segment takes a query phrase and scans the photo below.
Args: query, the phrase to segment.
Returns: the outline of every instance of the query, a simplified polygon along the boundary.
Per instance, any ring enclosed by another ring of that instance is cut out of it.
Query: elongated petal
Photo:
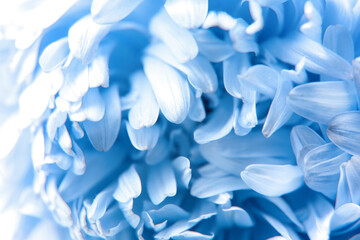
[[[343,205],[336,209],[331,219],[330,223],[330,227],[332,231],[342,230],[348,228],[350,228],[354,223],[360,219],[360,209],[359,205],[352,203],[348,203]]]
[[[234,134],[230,134],[223,138],[206,144],[200,145],[199,151],[205,159],[220,169],[232,174],[239,175],[242,170],[244,170],[247,165],[256,163],[281,164],[291,164],[295,162],[293,156],[290,146],[290,142],[288,138],[289,134],[289,130],[281,129],[270,138],[266,139],[258,128],[247,135],[242,137],[237,136]]]
[[[172,164],[174,167],[175,172],[178,177],[180,183],[187,188],[188,188],[191,178],[192,175],[190,166],[190,162],[188,158],[184,157],[177,157],[172,163]]]
[[[208,178],[202,178],[196,179],[193,183],[191,187],[191,195],[195,196],[199,198],[206,198],[214,196],[226,192],[239,190],[248,189],[247,185],[242,180],[240,177],[232,176],[228,175],[228,176]]]
[[[206,115],[205,108],[202,100],[201,97],[196,97],[192,90],[191,92],[190,90],[190,104],[189,115],[188,115],[190,119],[197,122],[201,122],[205,119]]]
[[[99,24],[106,24],[118,22],[130,14],[142,1],[143,0],[94,0],[92,1],[91,10],[91,15],[94,21]]]
[[[292,128],[290,136],[291,142],[291,143],[294,154],[297,156],[304,147],[308,145],[312,145],[319,146],[325,144],[325,142],[317,133],[307,126],[301,125],[299,125]]]
[[[233,110],[232,103],[233,101],[231,97],[227,96],[221,101],[219,106],[213,114],[209,116],[210,119],[203,125],[198,128],[194,131],[194,137],[195,141],[201,144],[209,142],[215,140],[219,139],[226,135],[230,132],[232,128],[233,118]]]
[[[305,63],[305,68],[310,71],[315,73],[328,75],[337,78],[348,80],[352,78],[352,70],[350,64],[345,60],[320,44],[299,33],[293,33],[284,38],[274,38],[265,43],[264,46],[274,56],[285,62],[295,65],[304,57],[306,58]]]
[[[354,44],[350,33],[348,29],[347,30],[344,26],[338,25],[332,25],[327,28],[324,34],[323,43],[323,45],[327,48],[331,50],[349,62],[351,62],[354,58]]]
[[[71,51],[74,56],[82,61],[82,63],[87,64],[91,62],[95,55],[97,49],[102,39],[108,34],[111,29],[111,25],[100,25],[94,22],[90,16],[85,16],[73,25],[71,27],[69,30],[68,37],[69,47]]]
[[[340,165],[348,160],[350,156],[337,147],[332,143],[328,143],[313,149],[306,154],[304,158],[304,173],[305,183],[312,189],[320,192],[331,199],[335,199],[337,186],[339,180],[340,174]]]
[[[159,38],[168,46],[170,50],[180,62],[185,62],[194,58],[195,58],[198,53],[198,47],[194,38],[188,30],[176,24],[169,16],[165,10],[161,10],[158,14],[154,16],[150,23],[150,32]]]
[[[129,137],[133,146],[139,150],[143,151],[151,149],[155,146],[159,138],[160,134],[160,127],[157,125],[152,126],[147,128],[148,127],[146,127],[139,129],[135,129],[127,122],[126,121],[126,126]]]
[[[98,87],[100,86],[105,87],[109,87],[109,72],[108,61],[107,57],[101,55],[97,55],[89,65],[89,87],[92,88]]]
[[[348,202],[350,202],[348,201],[358,204],[360,204],[360,194],[358,190],[357,190],[360,186],[360,176],[359,172],[360,166],[360,158],[357,156],[353,156],[350,160],[344,163],[343,162],[341,174],[339,182],[337,200],[337,206],[342,206],[340,205]]]
[[[360,148],[359,150],[360,145],[359,141],[360,137],[359,125],[360,121],[360,111],[353,111],[351,112],[343,113],[336,116],[329,122],[327,133],[330,140],[334,143],[340,148],[349,153],[353,155],[360,155]]]
[[[249,26],[242,18],[237,19],[235,26],[228,32],[233,43],[233,45],[234,49],[241,53],[246,53],[253,52],[257,53],[259,50],[258,44],[256,43],[254,35],[248,33],[247,30]]]
[[[345,111],[356,110],[357,108],[357,102],[355,94],[351,86],[346,82],[335,81],[333,82],[319,82],[309,83],[298,86],[291,90],[287,99],[290,109],[299,115],[313,121],[326,124],[336,115]]]
[[[183,232],[175,235],[171,237],[172,239],[177,240],[210,240],[214,238],[214,234],[208,235],[203,234],[198,232],[192,231],[185,231]]]
[[[64,125],[67,118],[67,116],[66,112],[63,112],[59,110],[56,108],[50,115],[47,122],[46,127],[47,133],[49,138],[52,140],[54,139],[57,129],[63,125]]]
[[[85,121],[84,124],[85,130],[89,138],[92,145],[99,151],[107,151],[111,148],[115,141],[118,135],[120,129],[121,115],[120,97],[116,86],[113,86],[105,91],[103,95],[105,102],[105,113],[103,118],[99,122]]]
[[[172,122],[177,123],[181,123],[186,117],[189,111],[189,107],[190,97],[189,87],[186,81],[182,75],[174,69],[168,65],[163,62],[152,57],[146,57],[143,59],[145,74],[149,80],[160,108],[167,119]]]
[[[263,65],[255,65],[251,67],[246,71],[246,72],[240,75],[238,75],[238,79],[251,88],[270,97],[274,97],[276,92],[277,86],[278,86],[279,76],[277,72],[271,68],[267,66]]]
[[[208,59],[209,61],[214,62],[221,62],[233,55],[235,52],[232,46],[228,43],[216,37],[211,31],[202,29],[200,29],[194,33],[194,36],[198,46],[199,52],[200,53]]]
[[[252,164],[245,168],[245,170],[241,172],[241,176],[244,181],[249,187],[258,192],[267,196],[280,196],[287,193],[291,192],[299,188],[303,183],[303,176],[300,170],[297,166],[287,165],[281,165],[259,164]]]
[[[62,38],[52,43],[45,48],[41,55],[39,59],[39,63],[42,68],[44,72],[49,72],[54,70],[62,65],[65,61],[70,51],[69,48],[67,38]]]
[[[291,227],[287,226],[281,222],[277,219],[271,216],[266,214],[262,214],[265,220],[278,232],[286,239],[300,240],[299,236],[296,233]]]
[[[118,181],[118,185],[113,195],[116,200],[124,203],[129,201],[139,196],[142,190],[141,181],[139,176],[134,166],[133,165],[123,173],[120,176]]]
[[[82,104],[79,110],[73,113],[69,114],[69,116],[72,121],[76,121],[81,122],[87,120],[93,121],[95,122],[100,120],[104,117],[105,111],[105,103],[102,97],[101,96],[98,88],[91,88],[83,98],[82,103]]]
[[[152,89],[146,77],[143,73],[138,73],[133,76],[132,81],[136,81],[139,86],[135,87],[134,91],[138,91],[140,96],[134,106],[130,109],[129,114],[129,122],[131,126],[135,129],[139,129],[145,127],[150,127],[154,125],[158,118],[159,112],[159,107],[157,103]]]
[[[167,0],[164,6],[166,10],[169,15],[177,24],[186,28],[196,28],[202,25],[206,17],[208,9],[208,0]]]
[[[222,209],[218,215],[218,221],[221,226],[227,227],[229,228],[234,226],[241,227],[250,227],[254,225],[254,222],[246,211],[239,207],[233,206],[229,208]]]
[[[273,100],[271,105],[263,127],[262,131],[265,137],[269,137],[278,129],[288,121],[292,115],[292,111],[288,108],[286,98],[288,94],[292,88],[292,85],[290,81],[280,78],[279,85],[276,94]]]
[[[165,162],[155,166],[152,166],[149,170],[148,174],[147,189],[150,198],[152,202],[156,205],[160,204],[163,200],[167,197],[175,196],[177,189],[175,175],[171,165]]]
[[[223,62],[223,72],[224,86],[227,92],[233,96],[234,97],[239,98],[243,98],[244,92],[248,90],[237,77],[240,73],[240,75],[244,73],[250,67],[250,63],[249,58],[247,54],[235,54],[235,55],[228,59]]]

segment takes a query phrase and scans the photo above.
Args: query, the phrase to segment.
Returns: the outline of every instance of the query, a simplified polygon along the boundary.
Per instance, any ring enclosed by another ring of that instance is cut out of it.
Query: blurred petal
[[[185,231],[179,234],[173,235],[171,238],[175,240],[209,240],[214,238],[214,234],[210,235],[207,235],[200,233],[192,231]]]
[[[207,14],[208,8],[208,0],[167,0],[164,6],[167,12],[172,19],[179,25],[186,28],[196,28],[201,26],[205,19]]]
[[[150,198],[152,202],[156,205],[160,204],[166,197],[171,197],[176,195],[177,189],[176,180],[174,172],[170,164],[165,162],[155,166],[151,166],[148,173],[147,188],[148,193]]]
[[[331,82],[316,82],[304,84],[296,87],[291,90],[287,99],[290,109],[299,115],[313,121],[326,124],[336,115],[345,111],[353,110],[357,110],[357,102],[355,94],[349,83],[341,81],[335,81]]]
[[[286,194],[295,190],[299,188],[303,183],[303,176],[300,170],[297,166],[287,165],[256,164],[252,164],[247,167],[241,172],[241,176],[244,181],[249,187],[258,192],[267,196],[280,196]]]
[[[130,14],[142,1],[143,0],[94,0],[92,1],[91,10],[91,14],[92,18],[96,23],[101,24],[106,24],[118,22]]]
[[[69,48],[67,38],[62,38],[52,43],[45,48],[41,55],[39,59],[39,63],[44,72],[49,72],[54,70],[59,67],[65,62],[70,51]]]
[[[236,20],[236,24],[230,29],[229,33],[231,40],[232,40],[234,49],[241,53],[247,53],[251,52],[258,53],[259,49],[259,47],[255,40],[255,36],[251,33],[250,33],[246,30],[249,29],[249,25],[242,19],[240,18]]]
[[[330,25],[326,30],[324,34],[323,41],[323,46],[331,50],[349,62],[351,62],[354,58],[354,46],[353,42],[352,37],[348,29],[347,30],[344,26],[338,25]]]
[[[327,133],[330,140],[340,148],[345,151],[353,155],[360,155],[360,133],[359,129],[360,119],[360,111],[353,111],[351,112],[341,113],[333,118],[329,123]]]
[[[167,119],[170,121],[178,124],[184,121],[189,111],[190,93],[189,87],[186,81],[182,75],[174,69],[165,63],[152,57],[145,57],[143,60],[145,73],[151,84],[155,96],[160,108]]]
[[[109,87],[109,72],[108,61],[107,57],[101,55],[97,55],[89,65],[89,87],[92,88],[98,87],[100,86],[105,87]]]
[[[93,122],[88,120],[84,122],[84,127],[87,134],[91,143],[96,150],[101,151],[108,151],[112,146],[117,138],[120,129],[121,113],[120,99],[118,91],[116,86],[114,86],[104,91],[103,97],[105,101],[105,112],[104,116],[101,120],[97,122]]]
[[[196,97],[192,90],[191,92],[190,90],[190,102],[189,117],[192,121],[201,122],[205,119],[206,115],[205,108],[202,100],[201,97]]]
[[[218,221],[220,225],[229,228],[234,226],[239,227],[250,227],[254,226],[254,223],[252,219],[249,215],[245,210],[241,208],[236,206],[231,206],[233,207],[222,209],[221,209],[219,214],[218,215]]]
[[[180,62],[185,62],[194,58],[195,58],[198,53],[198,47],[194,38],[190,32],[185,28],[178,25],[172,20],[163,8],[158,14],[153,17],[150,23],[150,32],[160,39],[168,46],[170,50],[178,60]]]

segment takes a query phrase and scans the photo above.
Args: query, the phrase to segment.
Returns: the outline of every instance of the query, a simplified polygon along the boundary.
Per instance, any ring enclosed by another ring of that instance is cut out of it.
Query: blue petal
[[[359,141],[360,139],[359,123],[360,123],[360,111],[351,111],[353,112],[348,112],[340,114],[334,117],[329,123],[327,133],[330,140],[334,143],[340,148],[349,153],[353,155],[359,155],[360,153],[359,149],[360,145]]]
[[[305,63],[305,68],[310,71],[315,73],[322,74],[345,80],[348,80],[352,78],[352,69],[349,63],[345,60],[320,44],[299,33],[293,33],[282,39],[278,38],[274,38],[270,40],[263,45],[270,53],[282,61],[295,65],[304,57],[306,58]]]
[[[269,137],[278,129],[288,121],[292,115],[292,111],[288,108],[286,98],[288,94],[292,88],[292,83],[286,79],[280,78],[279,85],[275,96],[273,100],[271,105],[263,127],[262,131],[265,137]]]
[[[201,97],[197,97],[193,92],[194,91],[190,91],[190,102],[189,117],[192,121],[201,122],[205,119],[206,115],[205,108],[202,100]]]
[[[137,101],[134,106],[130,109],[128,118],[130,124],[134,129],[138,129],[146,127],[150,127],[154,125],[158,118],[159,112],[159,107],[157,103],[152,89],[149,83],[144,74],[139,72],[133,75],[131,79],[134,85],[134,91],[137,91],[137,94],[139,94]]]
[[[233,102],[232,98],[228,96],[224,96],[219,106],[214,113],[209,116],[209,120],[203,125],[202,125],[194,131],[194,138],[197,143],[203,144],[215,140],[222,138],[230,132],[232,128],[233,118],[233,111],[232,102]]]
[[[319,146],[325,144],[325,142],[317,133],[307,126],[301,125],[299,125],[292,128],[290,136],[292,148],[295,155],[295,156],[299,156],[298,155],[303,148],[309,145]]]
[[[81,60],[83,64],[87,64],[91,62],[95,55],[99,45],[101,41],[110,31],[112,26],[110,25],[100,25],[96,23],[92,20],[91,16],[87,15],[75,23],[69,30],[68,37],[69,47],[73,56]]]
[[[166,159],[170,155],[171,149],[169,142],[165,138],[161,137],[163,138],[160,138],[154,148],[150,149],[147,153],[145,158],[145,162],[149,165],[153,165],[157,164]]]
[[[108,58],[102,55],[97,55],[89,65],[89,87],[92,88],[98,87],[100,86],[105,87],[103,88],[109,87],[109,75]]]
[[[69,113],[69,117],[71,121],[76,121],[81,122],[87,120],[93,121],[95,122],[100,120],[104,117],[105,111],[105,103],[102,97],[101,96],[98,88],[91,88],[83,98],[82,100],[82,104],[80,108],[80,109],[73,113]]]
[[[72,141],[65,125],[64,125],[59,128],[59,137],[58,141],[60,146],[64,151],[64,152],[69,153],[71,152],[72,145]]]
[[[229,228],[234,226],[239,227],[250,227],[254,226],[254,222],[253,221],[249,215],[245,210],[241,208],[236,206],[231,206],[233,207],[222,209],[221,209],[217,216],[219,224],[220,225]]]
[[[258,32],[262,29],[264,25],[264,21],[262,15],[262,9],[260,5],[257,1],[249,1],[249,10],[252,17],[254,21],[251,25],[246,28],[246,33],[250,35],[254,34]]]
[[[311,1],[306,1],[304,7],[304,14],[308,20],[307,22],[301,25],[300,30],[302,33],[311,39],[317,42],[320,42],[321,38],[322,30],[322,21],[321,10],[323,9],[319,9],[315,6],[313,4]]]
[[[280,77],[278,73],[276,71],[269,67],[264,65],[255,65],[250,67],[247,71],[240,75],[238,75],[238,79],[248,86],[254,90],[258,91],[258,92],[270,97],[274,97],[277,89],[278,83]]]
[[[142,190],[140,177],[139,176],[133,164],[131,167],[121,174],[118,180],[118,185],[113,195],[116,200],[123,203],[127,202],[133,199],[133,198],[137,198],[141,193]]]
[[[338,148],[332,143],[328,143],[313,149],[306,154],[304,158],[304,176],[306,184],[312,189],[316,191],[320,192],[331,199],[335,199],[337,186],[338,184],[340,173],[340,165],[348,160],[350,156]]]
[[[200,198],[206,198],[214,196],[223,193],[232,191],[248,189],[248,188],[244,182],[242,181],[240,177],[227,175],[229,176],[217,177],[213,177],[211,178],[207,177],[203,177],[195,180],[192,185],[190,193],[194,196]]]
[[[126,126],[129,137],[132,144],[135,148],[141,151],[143,151],[151,149],[155,146],[159,138],[160,134],[160,126],[156,125],[150,127],[146,127],[139,129],[135,129],[127,122],[126,121]]]
[[[351,34],[350,34],[349,30],[344,27],[345,26],[337,25],[333,26],[333,25],[327,28],[324,34],[323,43],[324,47],[325,47],[331,50],[349,62],[351,62],[354,58],[354,45]]]
[[[294,70],[283,70],[281,71],[281,75],[283,78],[291,81],[298,84],[302,84],[306,82],[307,81],[307,77],[305,69],[305,63],[306,59],[304,58],[303,58],[296,64],[295,68],[295,72]],[[323,76],[325,75],[320,75]]]
[[[52,43],[45,48],[41,55],[39,59],[39,63],[41,67],[44,72],[49,72],[54,70],[60,67],[65,62],[70,51],[68,45],[68,43],[67,38],[62,38]]]
[[[91,10],[91,15],[93,19],[96,23],[103,24],[115,23],[121,20],[130,14],[142,1],[143,0],[94,0],[92,1]]]
[[[175,175],[171,165],[165,162],[154,166],[151,166],[148,173],[147,190],[150,198],[152,202],[156,205],[160,204],[166,197],[176,196],[177,188]]]
[[[174,167],[175,172],[179,177],[179,181],[184,187],[188,188],[191,178],[192,174],[190,166],[190,160],[185,157],[180,156],[173,160],[172,164]]]
[[[200,146],[199,151],[205,159],[217,167],[227,172],[238,176],[242,170],[244,170],[247,165],[260,163],[279,164],[290,164],[294,163],[293,154],[290,148],[290,142],[288,139],[289,131],[285,129],[281,129],[270,138],[266,140],[258,128],[247,135],[242,137],[231,134],[223,138]],[[259,147],[259,146],[261,146],[261,151]]]
[[[247,32],[247,28],[248,30],[249,28],[248,24],[242,19],[240,17],[239,20],[238,18],[234,27],[230,29],[229,33],[231,40],[232,40],[234,49],[241,53],[246,53],[253,52],[258,53],[259,49],[258,45],[255,40],[255,36]]]
[[[174,235],[171,238],[175,240],[209,240],[214,238],[214,234],[208,235],[207,235],[193,231],[184,231],[184,232]]]
[[[194,58],[195,58],[198,53],[198,47],[194,38],[191,33],[187,29],[182,27],[178,25],[172,20],[163,8],[159,13],[152,18],[149,29],[152,34],[159,38],[168,46],[170,50],[178,60],[180,62],[185,62]]]
[[[84,127],[87,134],[92,145],[99,151],[108,151],[112,146],[117,138],[120,129],[121,113],[120,99],[117,87],[113,86],[105,91],[103,95],[105,102],[105,114],[103,118],[98,122],[86,121],[84,123]]]
[[[349,228],[357,222],[360,218],[360,209],[359,205],[352,203],[346,203],[335,210],[330,222],[330,227],[331,231],[337,231],[346,230],[346,228]]]
[[[198,46],[199,52],[200,53],[208,59],[209,61],[214,62],[221,62],[232,56],[235,52],[232,46],[228,43],[216,37],[211,31],[203,29],[199,29],[198,31],[194,32],[194,36]]]
[[[357,101],[356,96],[349,83],[341,81],[334,81],[332,82],[316,82],[304,84],[296,87],[291,90],[287,99],[290,109],[294,111],[297,114],[303,117],[316,122],[327,124],[333,117],[342,112],[357,109]]]
[[[165,63],[155,58],[151,57],[146,57],[143,59],[145,74],[149,80],[160,108],[166,118],[170,121],[178,124],[184,121],[189,111],[190,93],[189,87],[186,81],[182,75],[174,69]]]
[[[95,222],[98,220],[103,217],[106,212],[107,209],[112,202],[113,200],[112,195],[114,187],[112,185],[111,187],[104,190],[97,194],[92,203],[90,204],[86,207],[88,220],[91,222]]]
[[[208,8],[208,0],[167,0],[164,6],[167,12],[172,19],[179,25],[186,28],[196,28],[201,26],[205,19],[207,14]]]
[[[244,87],[242,81],[240,81],[237,77],[237,75],[242,74],[250,67],[250,63],[249,56],[246,54],[235,54],[235,55],[231,57],[223,62],[223,72],[224,86],[227,92],[234,97],[239,98],[243,98],[243,94],[247,92],[249,92],[248,88]]]
[[[59,110],[56,108],[50,115],[48,118],[46,126],[47,134],[51,141],[52,140],[54,139],[58,128],[65,124],[65,122],[67,118],[67,113]]]
[[[243,102],[239,115],[238,115],[236,120],[234,130],[235,128],[235,133],[241,136],[241,134],[238,134],[238,131],[239,127],[245,128],[246,129],[250,129],[256,126],[258,122],[256,108],[256,92],[252,90],[247,90],[249,91],[243,91]]]
[[[244,169],[241,173],[241,177],[248,186],[257,192],[264,195],[269,196],[280,196],[291,192],[299,188],[303,183],[303,176],[301,171],[297,166],[289,165],[283,165],[261,164],[251,164]]]

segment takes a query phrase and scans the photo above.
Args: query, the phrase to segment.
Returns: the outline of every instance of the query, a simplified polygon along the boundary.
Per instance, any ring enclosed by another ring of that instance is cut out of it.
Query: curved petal
[[[282,61],[295,65],[305,56],[305,68],[310,71],[315,73],[328,75],[329,76],[346,80],[350,80],[353,76],[351,65],[347,61],[328,49],[322,46],[321,44],[314,41],[299,33],[293,33],[283,38],[273,38],[263,44],[264,48],[268,50],[272,55],[278,58]]]
[[[225,96],[222,100],[214,113],[209,116],[209,120],[203,125],[202,125],[194,131],[194,138],[196,142],[202,144],[222,138],[230,132],[232,128],[233,118],[233,110],[232,103],[233,101],[231,97]]]
[[[179,62],[185,62],[194,58],[195,58],[198,53],[198,47],[194,38],[191,33],[187,29],[182,27],[178,25],[172,20],[163,8],[158,14],[153,17],[150,23],[150,32],[154,35],[159,38],[168,46],[170,50],[175,56]]]
[[[343,230],[347,228],[350,228],[354,223],[360,219],[360,206],[356,204],[352,203],[348,203],[343,205],[336,209],[331,219],[330,223],[330,227],[331,231],[336,231]]]
[[[299,188],[303,183],[303,175],[298,166],[288,165],[257,164],[252,164],[247,167],[241,172],[241,176],[245,183],[251,188],[257,192],[264,195],[269,196],[280,196],[291,192]]]
[[[233,46],[235,50],[241,53],[247,53],[251,52],[258,53],[259,49],[259,47],[256,41],[255,40],[255,36],[250,33],[248,33],[247,29],[249,29],[249,25],[242,19],[240,18],[236,20],[236,24],[230,29],[229,34],[231,39],[233,43]]]
[[[333,81],[331,82],[316,82],[299,85],[291,90],[287,99],[290,109],[294,111],[296,114],[313,121],[326,124],[336,115],[343,112],[357,109],[357,100],[354,92],[349,83],[341,81]]]
[[[299,125],[292,128],[290,136],[291,144],[294,153],[296,157],[304,147],[308,145],[312,145],[319,146],[325,144],[325,142],[317,133],[307,126],[303,125]]]
[[[165,63],[155,58],[151,57],[146,57],[143,59],[145,74],[149,80],[160,108],[167,119],[172,122],[178,124],[184,121],[189,111],[190,93],[189,87],[186,81],[182,75],[174,69]]]
[[[89,87],[92,88],[98,87],[100,86],[105,87],[103,88],[109,87],[109,72],[108,61],[107,57],[106,57],[102,55],[97,55],[89,65]]]
[[[330,25],[326,30],[324,34],[323,41],[323,45],[327,48],[331,50],[346,60],[350,63],[354,58],[354,44],[352,38],[352,37],[348,29],[341,25]]]
[[[156,205],[160,204],[167,197],[175,196],[177,189],[176,180],[174,172],[170,164],[165,162],[155,166],[151,166],[148,173],[147,190],[150,198],[152,202]]]
[[[190,162],[188,158],[180,156],[173,160],[172,164],[174,167],[175,172],[179,177],[179,182],[181,182],[181,184],[187,188],[189,187],[189,185],[191,178],[192,174],[190,166]]]
[[[104,91],[103,97],[105,101],[105,112],[104,116],[101,120],[97,122],[87,121],[84,122],[84,127],[86,132],[93,147],[99,151],[108,151],[112,146],[117,138],[120,128],[121,116],[121,112],[120,99],[117,87],[114,86]]]
[[[133,198],[137,198],[141,193],[142,189],[141,182],[140,178],[133,164],[131,167],[121,174],[118,180],[118,185],[113,195],[116,200],[120,202],[125,203],[132,200]]]
[[[234,226],[239,227],[250,227],[254,226],[254,222],[250,216],[245,210],[241,208],[236,206],[231,206],[233,207],[222,209],[221,209],[217,216],[217,220],[219,224],[220,225],[229,228]]]
[[[68,44],[67,38],[62,38],[48,45],[44,50],[41,55],[39,59],[39,63],[44,72],[49,72],[54,70],[59,67],[65,62],[70,51]]]
[[[94,0],[92,1],[91,10],[91,15],[94,21],[99,24],[106,24],[118,22],[130,14],[143,0]]]
[[[126,121],[126,126],[129,137],[132,144],[135,148],[141,151],[143,151],[151,149],[155,146],[159,138],[160,134],[160,127],[157,125],[152,126],[148,128],[146,127],[139,129],[135,129],[127,122]]]
[[[208,8],[208,0],[167,0],[164,6],[167,12],[172,19],[179,25],[186,28],[196,28],[201,26],[205,19],[207,14]]]
[[[330,140],[340,148],[349,153],[353,155],[360,155],[360,132],[359,128],[360,120],[360,111],[351,111],[353,112],[348,112],[340,114],[334,117],[329,123],[327,133]]]

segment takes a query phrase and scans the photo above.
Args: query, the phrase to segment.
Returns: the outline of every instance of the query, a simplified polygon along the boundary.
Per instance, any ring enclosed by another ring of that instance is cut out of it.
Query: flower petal
[[[228,175],[227,176],[219,177],[211,177],[213,178],[206,177],[202,177],[195,180],[192,185],[190,193],[194,196],[200,198],[206,198],[214,196],[222,193],[239,190],[248,189],[247,185],[242,180],[240,177]]]
[[[150,198],[152,202],[156,205],[160,204],[163,200],[167,197],[175,196],[177,189],[175,175],[171,165],[165,162],[155,166],[151,166],[148,173],[147,190]]]
[[[172,163],[176,174],[177,176],[178,174],[179,182],[188,189],[189,185],[191,178],[192,175],[190,166],[190,162],[188,158],[180,156],[181,157],[177,157]]]
[[[350,64],[345,60],[320,44],[299,33],[293,33],[283,38],[275,38],[271,39],[263,45],[270,53],[282,61],[295,65],[304,57],[306,58],[305,63],[305,68],[309,71],[320,74],[324,74],[333,77],[348,80],[352,78],[352,69]]]
[[[269,196],[280,196],[291,192],[299,188],[303,183],[303,176],[301,171],[297,166],[289,165],[283,165],[261,164],[252,164],[247,167],[241,172],[241,176],[245,183],[251,188],[257,192],[264,195]]]
[[[44,72],[49,72],[54,70],[59,67],[65,62],[70,51],[69,48],[67,38],[62,38],[48,45],[44,50],[41,55],[39,59],[39,63]]]
[[[155,58],[151,57],[146,57],[143,59],[145,74],[149,80],[160,108],[167,119],[172,122],[178,124],[184,121],[189,111],[190,93],[189,87],[186,81],[182,75],[174,69],[165,63]]]
[[[221,209],[221,210],[217,217],[218,217],[219,226],[220,225],[229,228],[234,226],[239,227],[250,227],[254,226],[254,222],[247,212],[243,209],[239,207],[235,206],[233,206],[229,208]]]
[[[196,28],[201,26],[205,19],[207,14],[208,8],[208,0],[167,0],[164,6],[167,12],[172,19],[179,25],[186,28]]]
[[[98,87],[100,86],[105,87],[103,88],[109,87],[109,72],[108,61],[107,57],[106,57],[102,55],[97,55],[89,65],[89,87],[92,88]]]
[[[191,33],[187,29],[182,27],[178,25],[172,20],[163,8],[158,14],[153,17],[150,23],[150,32],[154,35],[159,38],[168,46],[170,50],[178,60],[180,62],[185,62],[194,58],[195,58],[198,53],[198,47],[194,38]]]
[[[247,29],[249,29],[249,25],[242,19],[241,18],[237,19],[236,24],[230,29],[229,33],[231,40],[232,40],[234,49],[241,53],[247,53],[251,52],[258,53],[259,49],[259,47],[255,40],[255,36],[247,32]]]
[[[143,151],[151,149],[155,146],[159,138],[160,134],[160,126],[156,125],[150,127],[146,127],[139,129],[135,129],[127,122],[126,121],[126,126],[129,137],[132,144],[135,148],[141,151]]]
[[[298,155],[302,149],[308,145],[312,145],[319,146],[325,144],[325,142],[317,133],[307,126],[301,125],[299,125],[292,128],[290,136],[292,148],[295,155],[295,156],[299,156]]]
[[[112,146],[117,138],[120,129],[121,115],[120,97],[116,86],[114,86],[104,91],[103,97],[105,101],[105,112],[104,116],[101,120],[97,122],[87,121],[84,122],[84,127],[87,134],[92,145],[99,151],[108,151]]]
[[[137,198],[141,193],[142,189],[141,182],[140,178],[133,164],[131,167],[130,167],[125,171],[121,174],[118,180],[118,185],[113,195],[116,200],[123,203],[127,202],[133,199],[133,198]]]
[[[316,82],[299,85],[291,90],[287,99],[290,109],[294,111],[296,114],[313,121],[326,124],[336,115],[345,111],[353,110],[357,110],[357,101],[356,96],[349,83],[341,81],[334,81],[330,82]]]
[[[82,61],[83,64],[87,64],[91,62],[95,55],[99,45],[102,39],[108,34],[111,29],[112,25],[100,25],[96,23],[92,20],[91,16],[87,15],[81,19],[71,26],[69,30],[68,37],[69,47],[71,51],[71,54]]]
[[[106,24],[118,22],[130,14],[143,0],[94,0],[92,1],[91,10],[91,14],[92,18],[96,23],[101,24]]]
[[[359,149],[360,145],[359,141],[360,137],[359,125],[360,123],[360,111],[352,111],[350,112],[343,113],[334,117],[329,123],[327,133],[330,140],[340,148],[345,151],[353,155],[360,155]]]
[[[360,209],[359,205],[352,203],[346,203],[335,210],[330,222],[330,227],[331,231],[337,231],[345,229],[346,231],[346,228],[350,228],[353,224],[360,219]]]
[[[233,118],[233,111],[232,102],[233,102],[232,98],[228,96],[224,96],[224,97],[214,113],[208,117],[211,118],[203,125],[202,125],[194,131],[194,138],[197,143],[203,144],[215,140],[222,138],[230,132],[232,128]]]
[[[351,34],[350,33],[348,29],[341,25],[330,25],[326,30],[324,34],[323,41],[323,46],[331,50],[346,60],[350,63],[354,58],[354,45]]]

